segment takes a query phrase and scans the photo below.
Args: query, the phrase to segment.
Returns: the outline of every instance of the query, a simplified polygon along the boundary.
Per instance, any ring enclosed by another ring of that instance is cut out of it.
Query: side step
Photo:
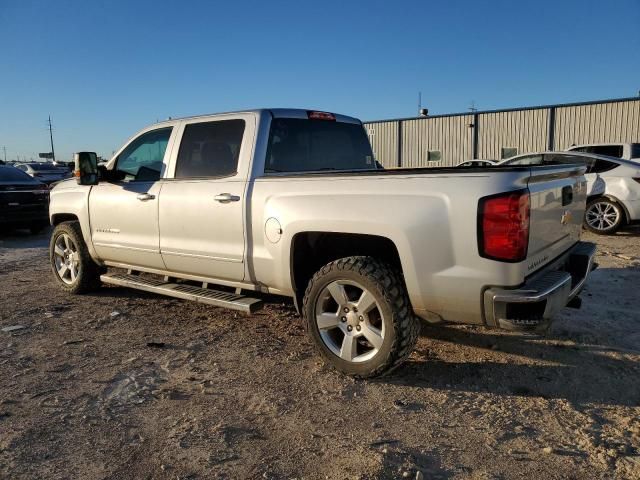
[[[247,297],[242,295],[193,286],[192,285],[175,283],[158,279],[141,277],[137,275],[118,273],[102,274],[100,278],[103,283],[121,286],[197,302],[242,311],[246,313],[253,313],[263,307],[263,301],[259,299]]]

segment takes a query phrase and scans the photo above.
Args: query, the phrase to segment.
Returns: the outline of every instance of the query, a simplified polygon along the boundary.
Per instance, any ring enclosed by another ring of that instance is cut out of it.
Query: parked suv
[[[584,162],[587,167],[586,175],[588,197],[584,220],[584,226],[591,231],[598,234],[613,234],[625,225],[636,222],[640,220],[640,164],[634,162],[612,157],[578,152],[541,152],[521,155],[501,162],[502,165],[537,165]]]
[[[571,147],[566,151],[589,153],[600,155],[613,157],[628,160],[633,160],[640,163],[640,143],[596,143],[594,144],[590,144],[576,145]]]

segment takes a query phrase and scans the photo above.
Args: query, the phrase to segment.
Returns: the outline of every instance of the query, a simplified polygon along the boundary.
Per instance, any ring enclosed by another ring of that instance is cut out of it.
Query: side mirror
[[[94,152],[79,152],[74,154],[74,161],[75,165],[74,174],[79,185],[98,185],[98,167],[97,154]]]

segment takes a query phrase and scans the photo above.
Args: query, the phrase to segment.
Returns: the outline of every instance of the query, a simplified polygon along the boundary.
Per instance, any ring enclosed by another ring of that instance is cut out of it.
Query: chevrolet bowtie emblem
[[[570,222],[572,218],[572,214],[570,211],[566,210],[565,210],[561,218],[561,223],[562,225],[566,225]]]

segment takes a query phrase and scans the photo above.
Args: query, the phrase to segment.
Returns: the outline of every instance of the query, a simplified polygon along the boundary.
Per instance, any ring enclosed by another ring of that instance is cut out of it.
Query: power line
[[[52,126],[50,114],[48,120],[48,125],[50,134],[51,150],[52,157],[54,164],[55,162],[55,154],[53,141],[52,132]]]

